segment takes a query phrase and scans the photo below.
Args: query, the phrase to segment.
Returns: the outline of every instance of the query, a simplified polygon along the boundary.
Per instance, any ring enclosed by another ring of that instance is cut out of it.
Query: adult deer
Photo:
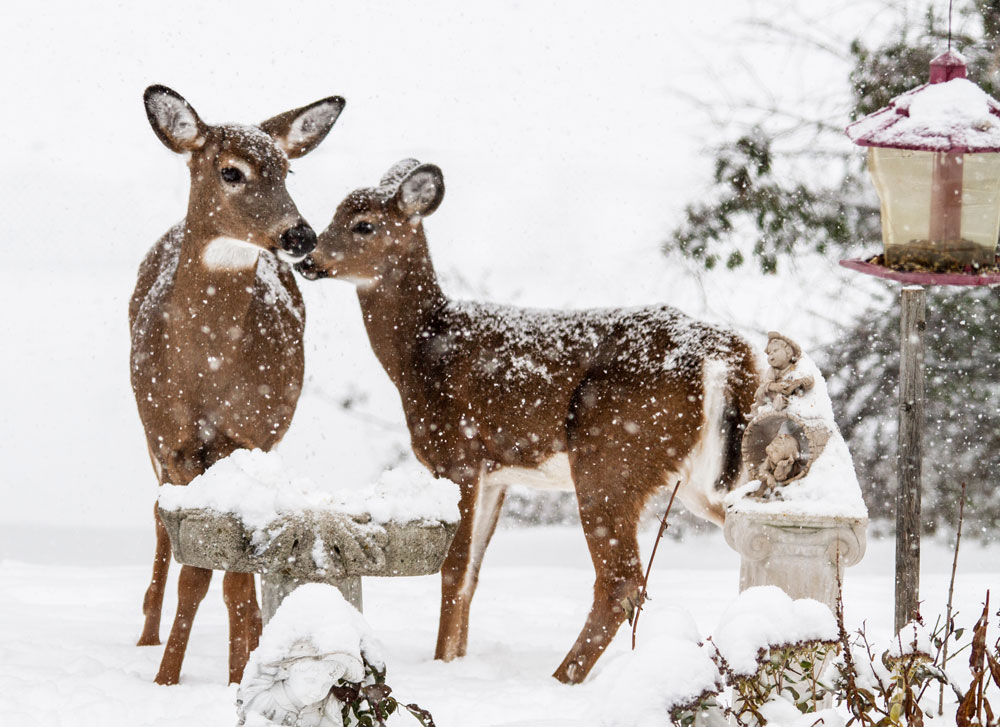
[[[155,244],[142,262],[129,309],[131,336],[131,380],[158,483],[186,485],[197,475],[238,448],[270,449],[282,438],[290,423],[302,385],[304,307],[290,267],[275,256],[294,262],[315,248],[316,234],[301,217],[285,186],[289,159],[307,154],[324,139],[344,106],[343,98],[331,97],[272,118],[256,126],[205,124],[181,96],[164,86],[150,86],[144,94],[146,113],[154,132],[171,151],[185,154],[192,178],[187,216]],[[238,682],[262,629],[252,574],[226,573],[223,586],[230,624],[229,679]],[[207,591],[212,571],[183,565],[179,576],[177,612],[156,679],[159,684],[177,684],[194,614]],[[138,645],[158,645],[161,609],[171,550],[167,533],[157,515],[153,576],[144,600],[145,623]]]
[[[462,521],[442,571],[442,605],[435,657],[446,660],[465,655],[469,610],[484,553],[494,530],[508,484],[576,488],[582,523],[596,573],[592,607],[581,634],[553,676],[568,684],[582,681],[638,601],[641,575],[636,533],[639,514],[648,496],[664,484],[682,481],[679,496],[690,510],[719,524],[723,521],[722,491],[741,478],[740,438],[758,381],[755,358],[747,342],[731,332],[693,320],[669,307],[556,312],[449,300],[439,286],[424,237],[423,219],[437,209],[445,190],[439,168],[407,159],[390,170],[378,187],[355,190],[339,206],[330,225],[319,237],[316,251],[296,267],[308,278],[333,277],[354,281],[372,349],[399,390],[416,457],[431,470],[460,484]]]

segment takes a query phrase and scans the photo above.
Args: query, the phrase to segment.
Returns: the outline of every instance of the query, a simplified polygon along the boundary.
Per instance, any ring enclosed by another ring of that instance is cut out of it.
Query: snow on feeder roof
[[[849,125],[846,130],[850,139],[859,145],[925,151],[964,153],[1000,152],[1000,103],[966,78],[966,58],[954,51],[948,51],[931,61],[930,82],[894,98],[889,105]]]
[[[1000,224],[1000,104],[966,78],[966,61],[959,53],[950,50],[930,61],[930,82],[892,99],[890,105],[847,126],[846,133],[856,144],[868,147],[868,168],[880,199],[884,255],[883,259],[841,261],[847,267],[878,276],[925,284],[979,284],[1000,282],[996,253]]]

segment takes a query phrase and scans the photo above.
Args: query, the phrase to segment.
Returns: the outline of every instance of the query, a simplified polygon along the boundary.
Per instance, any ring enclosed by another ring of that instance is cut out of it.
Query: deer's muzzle
[[[304,277],[309,280],[315,280],[327,276],[321,269],[317,267],[311,255],[308,255],[295,265],[295,269]]]
[[[313,229],[307,224],[302,222],[286,230],[280,237],[281,249],[292,257],[301,258],[312,252],[316,246],[317,236]]]

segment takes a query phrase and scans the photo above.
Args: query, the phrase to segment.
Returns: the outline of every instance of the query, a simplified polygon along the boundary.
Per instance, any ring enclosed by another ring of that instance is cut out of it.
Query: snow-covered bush
[[[820,718],[827,727],[843,724],[835,715],[818,710],[827,692],[817,674],[836,647],[839,635],[836,619],[826,606],[810,599],[794,600],[774,586],[746,589],[726,611],[714,635],[703,643],[689,615],[673,610],[644,609],[643,632],[635,650],[612,663],[597,679],[600,694],[630,694],[629,700],[605,700],[602,712],[603,727],[651,727],[669,722],[674,725],[708,727],[728,724],[731,716],[737,724],[770,724],[792,727],[803,714],[812,718],[801,725],[812,725]],[[734,688],[735,704],[727,705],[723,690],[728,686]]]
[[[944,674],[932,663],[933,657],[924,650],[922,627],[909,623],[898,635],[896,643],[880,650],[871,644],[863,630],[858,632],[832,667],[837,703],[846,705],[851,715],[850,723],[866,725],[887,724],[891,725],[922,724],[924,715],[919,702],[932,681],[940,681]],[[907,636],[912,636],[912,640],[907,644]]]
[[[930,631],[920,622],[910,622],[889,642],[873,646],[863,629],[848,637],[840,612],[835,616],[825,605],[810,599],[793,600],[774,586],[747,589],[727,608],[712,636],[702,642],[693,621],[684,611],[646,609],[636,649],[614,661],[595,679],[601,727],[650,727],[668,724],[687,727],[755,726],[788,727],[916,727],[931,723],[961,727],[998,727],[990,699],[1000,687],[1000,641],[988,646],[987,628],[990,615],[988,600],[973,630],[939,627]],[[967,650],[971,682],[965,690],[945,672],[946,661]],[[953,644],[952,656],[945,658],[944,643]],[[971,643],[959,644],[961,637],[971,630]]]
[[[801,714],[817,712],[829,689],[820,678],[823,667],[837,647],[839,632],[836,619],[827,606],[812,599],[793,600],[778,587],[764,586],[744,590],[725,612],[712,638],[721,668],[736,697],[733,709],[738,723],[765,719],[766,712],[781,709],[776,704],[788,704]]]
[[[845,706],[850,716],[847,725],[909,727],[917,727],[937,718],[944,724],[960,727],[995,727],[998,723],[987,694],[991,682],[1000,689],[1000,642],[987,649],[987,633],[989,614],[989,594],[982,614],[972,631],[971,643],[959,644],[967,629],[955,629],[953,623],[939,625],[931,632],[919,621],[907,623],[890,643],[881,648],[871,642],[862,628],[849,640],[841,625],[844,649],[832,668],[835,675],[834,692],[838,705]],[[965,690],[946,671],[948,662],[967,648],[971,682]],[[953,651],[949,657],[944,645],[953,642]]]

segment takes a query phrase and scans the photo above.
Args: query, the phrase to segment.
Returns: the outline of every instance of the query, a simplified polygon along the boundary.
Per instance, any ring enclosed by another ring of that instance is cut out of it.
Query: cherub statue
[[[331,691],[339,682],[362,682],[366,677],[364,664],[355,655],[346,653],[320,653],[308,640],[302,640],[294,645],[289,656],[278,661],[257,665],[255,673],[246,675],[238,693],[237,707],[241,720],[239,724],[259,724],[262,720],[250,718],[257,715],[266,723],[304,727],[342,727],[341,703]]]
[[[755,497],[762,497],[776,490],[778,486],[784,484],[797,478],[800,455],[800,449],[798,439],[790,434],[778,434],[765,448],[766,460],[757,468],[757,475],[762,485],[751,495]]]
[[[770,404],[776,410],[781,411],[787,407],[789,397],[799,392],[807,391],[813,387],[813,378],[808,376],[795,378],[794,373],[795,365],[801,356],[801,348],[793,341],[777,332],[769,332],[765,350],[769,367],[763,378],[763,382],[756,392],[752,416],[760,407]]]

